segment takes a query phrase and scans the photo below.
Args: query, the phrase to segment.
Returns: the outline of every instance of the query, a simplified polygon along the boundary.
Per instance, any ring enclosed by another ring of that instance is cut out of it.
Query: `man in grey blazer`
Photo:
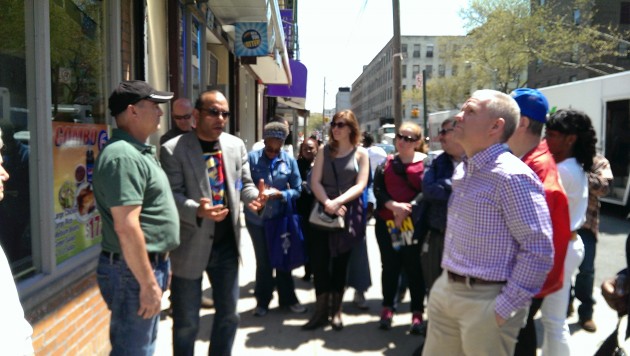
[[[222,131],[230,115],[228,101],[220,91],[203,92],[196,101],[193,116],[197,124],[196,130],[170,140],[161,147],[160,159],[173,191],[180,218],[180,246],[171,253],[173,276],[171,286],[171,296],[173,312],[173,351],[175,355],[193,355],[195,341],[199,328],[202,273],[206,271],[210,277],[216,310],[210,340],[209,355],[230,355],[239,320],[236,307],[239,296],[238,272],[240,237],[240,205],[241,199],[251,210],[258,211],[264,206],[265,198],[258,190],[251,178],[246,148],[242,140]]]

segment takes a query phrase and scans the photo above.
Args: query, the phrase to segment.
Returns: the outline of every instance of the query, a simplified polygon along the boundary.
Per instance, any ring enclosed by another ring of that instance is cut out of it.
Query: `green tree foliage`
[[[102,75],[103,65],[102,18],[100,2],[75,0],[63,3],[51,2],[50,7],[50,17],[51,21],[50,30],[53,109],[53,116],[57,111],[57,105],[61,103],[71,103],[90,104],[102,89],[97,86]],[[65,83],[58,80],[62,69],[71,70],[71,80]]]
[[[320,113],[311,113],[309,117],[308,118],[307,127],[305,131],[305,137],[306,137],[310,136],[313,132],[317,131],[321,132],[322,128],[322,114]]]
[[[0,38],[2,38],[2,42],[0,45],[0,50],[3,54],[10,55],[21,58],[24,58],[25,46],[25,35],[24,0],[0,0],[0,7],[3,11],[0,11],[0,22],[3,26],[0,26]]]
[[[465,22],[469,44],[447,55],[451,65],[455,64],[460,69],[453,78],[435,78],[428,82],[429,98],[431,103],[437,107],[446,108],[453,103],[461,103],[470,91],[479,88],[492,88],[505,92],[509,92],[516,88],[527,85],[527,68],[530,63],[542,63],[567,68],[584,69],[601,75],[624,70],[606,62],[606,58],[617,55],[619,41],[623,41],[624,35],[611,25],[594,25],[592,20],[596,13],[593,0],[576,0],[563,4],[558,1],[549,0],[543,5],[527,0],[471,0],[468,8],[459,13]]]

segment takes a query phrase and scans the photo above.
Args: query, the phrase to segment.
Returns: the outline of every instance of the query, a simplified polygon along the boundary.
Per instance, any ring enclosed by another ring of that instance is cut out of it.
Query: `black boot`
[[[329,309],[329,303],[330,293],[323,293],[316,296],[315,310],[312,316],[307,323],[302,326],[302,330],[313,330],[326,325],[328,323]]]
[[[331,298],[331,325],[334,330],[339,331],[343,329],[342,316],[342,306],[343,292],[333,292]]]

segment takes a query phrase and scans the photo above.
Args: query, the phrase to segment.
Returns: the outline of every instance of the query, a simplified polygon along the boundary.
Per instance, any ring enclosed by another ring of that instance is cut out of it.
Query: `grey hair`
[[[514,132],[520,120],[520,109],[517,102],[509,95],[495,90],[483,89],[475,92],[473,96],[491,97],[487,107],[488,111],[494,118],[503,118],[505,123],[503,133],[501,138],[501,142],[506,142]]]

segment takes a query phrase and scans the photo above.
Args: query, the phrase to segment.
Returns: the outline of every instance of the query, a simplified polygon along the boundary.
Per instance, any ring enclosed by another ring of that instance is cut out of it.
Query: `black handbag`
[[[619,318],[616,327],[609,337],[604,341],[600,347],[596,352],[594,356],[625,356],[627,355],[624,349],[620,347],[619,342],[619,328],[622,318]]]

